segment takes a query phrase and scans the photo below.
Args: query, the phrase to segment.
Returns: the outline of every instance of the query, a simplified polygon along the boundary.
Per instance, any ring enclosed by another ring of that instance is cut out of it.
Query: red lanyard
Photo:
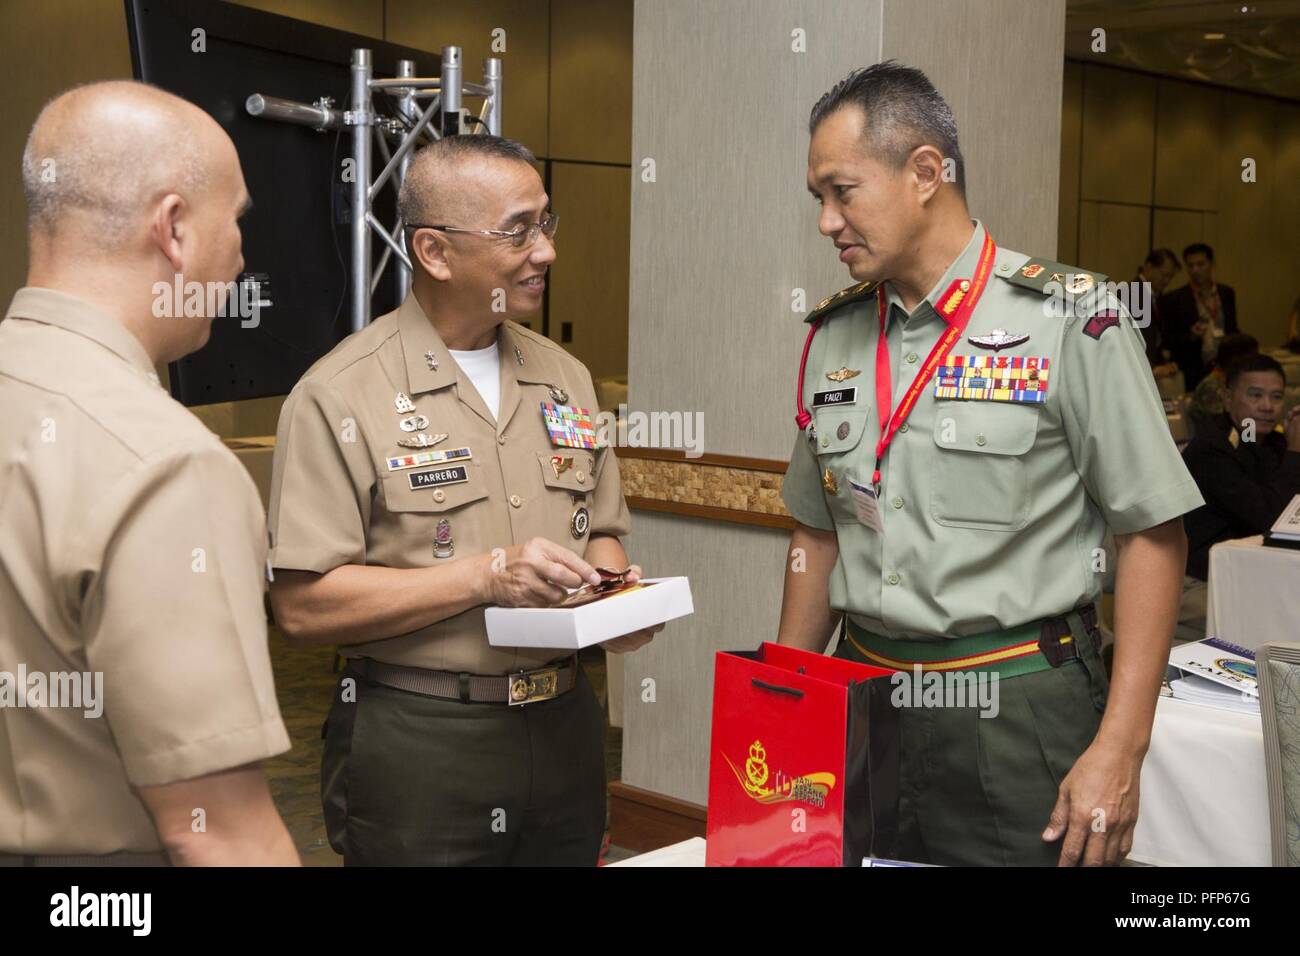
[[[888,345],[886,339],[887,306],[883,282],[877,291],[879,322],[876,361],[876,387],[878,416],[881,424],[880,435],[876,448],[876,462],[871,483],[878,489],[880,482],[880,466],[886,452],[899,428],[906,420],[923,390],[962,335],[989,278],[997,247],[986,230],[984,242],[973,279],[963,289],[959,280],[940,300],[941,311],[950,306],[955,295],[964,293],[950,316],[945,316],[949,326],[933,347],[896,410],[891,410],[892,387]]]

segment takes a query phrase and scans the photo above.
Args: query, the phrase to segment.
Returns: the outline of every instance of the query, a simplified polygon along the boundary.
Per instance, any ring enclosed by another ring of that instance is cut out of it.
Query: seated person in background
[[[1300,297],[1297,297],[1292,307],[1287,320],[1287,335],[1284,347],[1295,353],[1300,353]]]
[[[1188,408],[1189,416],[1193,419],[1196,430],[1207,429],[1213,432],[1218,430],[1210,420],[1224,413],[1223,391],[1226,384],[1226,369],[1238,360],[1259,352],[1259,341],[1249,334],[1235,333],[1225,337],[1220,345],[1212,370],[1193,390]]]
[[[1293,495],[1300,494],[1300,407],[1283,417],[1284,374],[1279,362],[1259,353],[1237,360],[1227,371],[1223,414],[1217,418],[1217,428],[1199,431],[1182,455],[1206,503],[1184,517],[1188,545],[1187,575],[1205,581],[1208,576],[1208,554],[1213,543],[1267,533]]]
[[[1224,336],[1238,331],[1234,291],[1230,286],[1216,283],[1214,277],[1214,254],[1211,247],[1203,243],[1195,243],[1185,247],[1183,260],[1188,272],[1189,282],[1163,297],[1159,307],[1163,325],[1161,332],[1163,344],[1184,373],[1186,389],[1192,390],[1208,372],[1219,343]]]
[[[1150,251],[1140,267],[1134,281],[1150,283],[1150,310],[1146,326],[1141,328],[1146,344],[1146,355],[1156,378],[1174,376],[1178,371],[1178,366],[1169,355],[1163,336],[1163,324],[1159,306],[1161,298],[1170,281],[1182,269],[1176,254],[1168,248],[1158,248]]]

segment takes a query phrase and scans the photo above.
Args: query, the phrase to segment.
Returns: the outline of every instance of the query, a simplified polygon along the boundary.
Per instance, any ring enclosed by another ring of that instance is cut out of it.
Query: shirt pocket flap
[[[1036,439],[1040,412],[1040,407],[1008,402],[980,401],[967,401],[935,405],[934,442],[941,447],[962,451],[998,455],[1022,455],[1029,451]]]
[[[449,511],[487,496],[488,492],[478,468],[467,462],[431,468],[415,468],[383,475],[382,484],[385,506],[389,512],[422,512],[437,513]],[[462,469],[468,481],[444,481],[421,487],[418,482],[431,480],[411,477],[421,475],[435,476],[440,472],[453,472],[456,468]],[[417,486],[412,488],[412,480],[417,481]]]
[[[820,454],[837,454],[853,450],[860,442],[872,417],[870,408],[828,408],[817,410],[814,414],[814,426],[816,430],[816,451]]]
[[[594,491],[596,480],[594,469],[596,458],[592,453],[584,450],[560,448],[538,454],[538,460],[544,484],[550,488],[561,489],[573,494],[588,494]]]

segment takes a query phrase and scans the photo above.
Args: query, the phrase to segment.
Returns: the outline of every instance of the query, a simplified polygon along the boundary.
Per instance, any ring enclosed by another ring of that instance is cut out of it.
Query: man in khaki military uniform
[[[911,680],[966,675],[992,689],[994,706],[899,707],[900,794],[895,845],[874,848],[879,855],[944,864],[1112,864],[1128,853],[1137,812],[1139,776],[1175,621],[1186,542],[1180,516],[1202,503],[1171,439],[1139,333],[1122,305],[1097,291],[1103,277],[1001,248],[967,212],[962,162],[951,112],[922,73],[889,62],[854,72],[812,110],[808,186],[821,205],[820,230],[834,241],[857,283],[815,309],[800,385],[800,428],[782,493],[798,524],[791,542],[807,559],[787,572],[779,640],[821,651],[843,615],[848,616],[838,655],[900,671]],[[1095,604],[1104,570],[1101,542],[1108,526],[1118,545],[1114,670],[1109,685],[1098,654]]]
[[[59,96],[42,111],[28,140],[22,167],[29,209],[30,271],[0,328],[0,637],[0,865],[226,864],[298,863],[257,761],[289,749],[272,684],[263,600],[266,542],[261,503],[251,479],[232,453],[160,387],[154,366],[181,358],[206,343],[212,318],[155,317],[153,283],[231,281],[242,267],[237,218],[249,202],[233,145],[213,119],[185,101],[142,84],[115,82],[82,87]]]
[[[415,259],[413,287],[401,307],[345,340],[310,369],[286,401],[279,424],[270,509],[275,616],[290,639],[341,645],[348,662],[327,723],[321,782],[330,842],[349,864],[595,864],[605,825],[604,716],[572,653],[489,646],[484,621],[485,605],[546,606],[563,597],[566,589],[599,580],[593,566],[625,567],[627,560],[618,537],[630,529],[613,449],[595,447],[582,416],[596,414],[596,396],[587,369],[551,341],[509,320],[540,308],[556,220],[528,150],[491,135],[444,138],[418,152],[401,187],[400,207]],[[613,651],[635,650],[651,633],[635,633],[604,644]]]

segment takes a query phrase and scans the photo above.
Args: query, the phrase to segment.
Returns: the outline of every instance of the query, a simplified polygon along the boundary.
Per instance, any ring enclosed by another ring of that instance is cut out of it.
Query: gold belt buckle
[[[558,669],[551,669],[520,673],[510,677],[508,701],[509,705],[517,705],[554,698],[558,693]]]

